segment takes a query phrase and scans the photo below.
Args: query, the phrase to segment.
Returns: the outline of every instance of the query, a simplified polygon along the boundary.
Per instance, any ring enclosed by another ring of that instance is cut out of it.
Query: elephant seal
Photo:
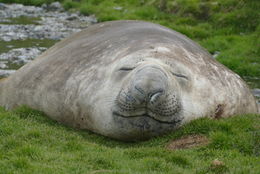
[[[97,24],[71,36],[55,45],[33,61],[24,66],[15,73],[5,80],[1,81],[0,90],[0,104],[8,109],[23,105],[45,112],[50,118],[71,126],[82,129],[86,129],[113,138],[128,141],[143,140],[169,132],[194,119],[201,117],[225,117],[237,114],[253,113],[257,112],[256,102],[249,89],[240,77],[213,59],[209,53],[191,40],[179,33],[159,25],[141,21],[115,21]]]

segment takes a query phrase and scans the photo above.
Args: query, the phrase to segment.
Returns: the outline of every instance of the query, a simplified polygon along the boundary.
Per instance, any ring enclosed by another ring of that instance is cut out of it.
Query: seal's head
[[[183,69],[182,67],[180,72],[177,68],[173,69],[167,62],[168,61],[149,57],[143,58],[125,58],[119,61],[117,61],[115,66],[108,69],[114,69],[109,76],[108,74],[109,83],[105,88],[109,89],[109,92],[104,93],[104,95],[108,94],[105,101],[102,105],[109,106],[109,110],[104,111],[103,121],[110,115],[112,116],[110,120],[106,126],[109,127],[104,133],[111,137],[123,140],[142,140],[168,132],[177,128],[180,126],[183,120],[183,104],[181,96],[183,86],[188,86],[189,80],[187,73],[182,73]]]

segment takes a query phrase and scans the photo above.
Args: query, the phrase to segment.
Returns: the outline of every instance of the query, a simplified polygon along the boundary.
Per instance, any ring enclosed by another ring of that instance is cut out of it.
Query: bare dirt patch
[[[168,144],[166,148],[170,150],[183,149],[193,148],[194,147],[205,146],[209,144],[209,141],[207,137],[206,136],[198,135],[191,135],[183,137],[182,137],[179,139],[173,141]]]

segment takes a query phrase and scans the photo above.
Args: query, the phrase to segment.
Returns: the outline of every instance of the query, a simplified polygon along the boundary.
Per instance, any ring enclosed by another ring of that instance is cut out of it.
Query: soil
[[[205,146],[209,144],[209,141],[207,137],[202,135],[190,135],[188,136],[182,137],[178,139],[174,140],[168,144],[166,148],[170,150],[185,149],[197,147],[201,146]]]

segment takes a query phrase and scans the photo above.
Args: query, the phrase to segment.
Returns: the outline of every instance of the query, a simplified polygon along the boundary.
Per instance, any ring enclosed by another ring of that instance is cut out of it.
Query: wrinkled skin
[[[131,66],[122,64],[116,73],[114,83],[120,82],[121,85],[120,90],[116,96],[112,109],[112,113],[115,121],[119,127],[121,132],[127,131],[127,134],[132,137],[129,139],[134,139],[138,137],[144,138],[160,134],[177,128],[181,123],[183,119],[182,105],[179,94],[181,87],[178,80],[188,84],[189,83],[187,77],[175,74],[171,71],[169,66],[162,64],[154,58],[145,58],[140,61],[140,59],[136,59],[136,63],[132,63]],[[127,59],[124,61],[128,62]]]
[[[35,109],[43,111],[51,118],[68,125],[82,129],[87,129],[103,135],[122,140],[129,141],[142,140],[169,132],[194,119],[201,117],[210,117],[217,118],[240,114],[257,112],[256,103],[248,87],[239,76],[214,60],[208,52],[186,37],[176,32],[156,24],[139,21],[115,21],[94,25],[60,42],[45,52],[34,61],[24,66],[14,74],[0,83],[0,104],[8,109],[23,105],[27,105]]]

